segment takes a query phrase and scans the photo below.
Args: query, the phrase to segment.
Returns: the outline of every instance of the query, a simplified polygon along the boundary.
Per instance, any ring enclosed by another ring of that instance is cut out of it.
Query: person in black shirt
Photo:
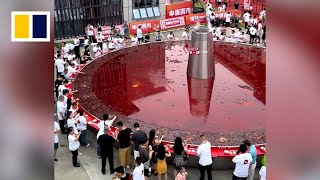
[[[120,180],[130,180],[130,174],[124,172],[124,167],[122,166],[120,166],[116,168],[115,171],[115,177],[112,179],[115,180],[120,178]]]
[[[144,131],[140,130],[140,126],[139,123],[134,123],[135,132],[134,132],[132,136],[132,140],[135,144],[134,155],[134,159],[136,159],[136,157],[140,157],[139,148],[139,147],[147,137],[146,133]]]
[[[146,36],[145,34],[144,41],[146,43],[150,42],[150,33],[148,32]]]
[[[148,180],[151,174],[151,168],[150,159],[151,161],[153,151],[151,146],[148,146],[148,139],[143,137],[142,142],[138,149],[139,149],[139,153],[141,160],[141,161],[144,165],[144,175],[146,180]]]
[[[80,60],[80,64],[85,64],[87,61],[92,60],[90,53],[89,46],[87,45],[86,44],[85,49],[81,62]]]
[[[97,31],[98,33],[103,31],[102,30],[102,29],[100,24],[98,23],[97,27]]]
[[[102,167],[101,171],[104,176],[106,173],[106,168],[105,170],[106,162],[107,157],[109,161],[110,173],[111,175],[114,174],[115,171],[114,170],[113,155],[114,157],[113,150],[113,145],[116,141],[114,138],[108,135],[109,128],[104,128],[104,134],[99,137],[97,141],[97,144],[99,144],[101,151]]]
[[[55,91],[57,99],[59,95],[58,88],[61,84],[62,86],[62,84],[64,80],[64,76],[62,75],[58,75],[58,78],[56,79],[54,85],[55,83]]]
[[[237,10],[238,10],[239,6],[239,5],[238,1],[235,1],[234,5],[234,9]]]
[[[119,143],[119,157],[120,165],[124,167],[130,168],[131,160],[131,141],[130,136],[132,131],[130,128],[126,128],[123,124],[123,122],[119,121],[118,123],[117,121],[117,126],[120,131],[118,135],[117,139]]]
[[[188,23],[185,24],[185,29],[190,29],[190,27]]]

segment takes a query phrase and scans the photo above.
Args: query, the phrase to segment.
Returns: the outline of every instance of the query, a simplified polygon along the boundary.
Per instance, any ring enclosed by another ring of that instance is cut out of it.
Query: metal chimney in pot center
[[[213,37],[211,32],[206,28],[202,27],[198,29],[194,29],[191,34],[191,49],[189,52],[189,58],[188,62],[187,75],[190,77],[198,79],[206,79],[211,78],[215,76],[215,66],[213,54]]]

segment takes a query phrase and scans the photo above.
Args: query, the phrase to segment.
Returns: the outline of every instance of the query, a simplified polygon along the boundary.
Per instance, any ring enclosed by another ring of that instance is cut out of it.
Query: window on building
[[[134,19],[146,18],[151,17],[155,17],[160,16],[159,5],[159,0],[132,0],[133,2],[132,7],[133,5],[133,15]]]

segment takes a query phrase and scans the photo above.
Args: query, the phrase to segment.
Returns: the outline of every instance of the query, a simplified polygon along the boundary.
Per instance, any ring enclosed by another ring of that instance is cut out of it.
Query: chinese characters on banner
[[[111,26],[101,26],[102,35],[105,36],[105,37],[110,35],[111,33]],[[122,36],[124,33],[123,25],[122,24],[120,25],[116,25],[115,27],[116,31],[120,33]],[[97,34],[97,28],[94,28],[94,35],[96,38]]]
[[[192,1],[188,1],[190,2],[185,2],[172,4],[166,5],[166,18],[170,18],[183,16],[192,13],[192,5],[193,7]]]
[[[160,21],[160,28],[161,30],[165,30],[173,28],[181,27],[185,26],[185,18],[183,17],[175,17],[177,18],[172,18],[161,20]]]
[[[130,29],[130,34],[136,34],[136,30],[140,24],[142,32],[145,33],[149,32],[158,31],[159,29],[159,20],[149,20],[151,21],[138,22],[134,22],[130,23],[129,27]]]
[[[198,21],[202,24],[207,22],[206,18],[206,14],[204,13],[199,13],[197,14],[190,14],[185,16],[185,20],[187,24],[192,25],[196,24]]]
[[[244,10],[249,10],[250,8],[251,0],[244,0]]]

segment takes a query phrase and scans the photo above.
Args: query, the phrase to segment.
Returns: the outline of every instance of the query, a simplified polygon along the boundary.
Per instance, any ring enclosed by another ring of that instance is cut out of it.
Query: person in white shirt
[[[67,106],[66,111],[68,108],[68,99],[67,95],[69,94],[69,89],[65,89],[63,90],[64,102]],[[70,98],[70,100],[71,100],[71,99]],[[70,105],[69,104],[69,106],[70,106]]]
[[[59,75],[63,75],[65,67],[65,62],[66,64],[65,59],[64,61],[61,57],[61,54],[59,54],[58,53],[57,58],[55,62],[55,65],[57,69],[57,73],[58,77]]]
[[[250,42],[248,43],[253,44],[255,42],[256,34],[257,31],[255,27],[253,26],[255,25],[252,25],[249,30],[250,32]]]
[[[145,180],[144,173],[144,166],[142,162],[141,163],[141,158],[139,157],[138,156],[135,160],[135,164],[136,166],[133,172],[132,173],[132,179],[135,180]]]
[[[80,109],[77,111],[78,113],[77,117],[78,123],[77,125],[78,131],[81,131],[81,136],[79,140],[81,146],[84,146],[87,147],[91,145],[88,143],[87,142],[86,135],[87,125],[87,121],[85,117],[84,116],[84,111],[81,109]]]
[[[89,41],[92,42],[93,42],[94,29],[92,25],[91,24],[87,24],[89,25],[86,27],[87,36],[89,37]]]
[[[84,36],[84,44],[83,42],[84,46],[90,45],[89,44],[89,40],[87,36]]]
[[[115,41],[115,48],[118,49],[120,48],[120,38],[121,40],[119,33],[116,37],[114,43]]]
[[[73,127],[70,127],[66,130],[68,131],[68,135],[69,149],[72,153],[72,162],[74,167],[80,167],[80,163],[78,163],[77,158],[78,154],[78,150],[80,146],[79,139],[81,135],[81,131],[79,131],[77,135],[74,132],[74,131]]]
[[[66,88],[66,84],[67,86],[69,82],[68,80],[64,80],[63,83],[64,84],[59,85],[58,90],[59,96],[63,94],[63,90],[68,88]]]
[[[236,164],[235,167],[235,169],[233,173],[233,180],[237,180],[246,179],[248,175],[249,169],[249,167],[252,161],[252,158],[250,154],[245,152],[248,150],[245,144],[241,144],[238,151],[236,156],[232,159],[232,162]]]
[[[65,121],[65,116],[67,105],[65,104],[64,97],[63,95],[59,95],[57,105],[57,113],[56,113],[58,118],[62,134],[66,134],[64,127]]]
[[[120,48],[124,47],[124,45],[125,41],[123,37],[119,36],[118,43],[118,47]]]
[[[226,27],[230,27],[231,18],[231,14],[229,11],[226,15],[225,24],[226,22]]]
[[[200,179],[203,180],[205,176],[205,171],[207,171],[208,180],[212,180],[212,176],[211,172],[212,168],[212,161],[211,148],[211,144],[206,139],[206,137],[203,133],[200,137],[202,142],[198,147],[198,148],[196,153],[199,158],[199,165],[200,175]]]
[[[110,117],[107,113],[103,115],[103,119],[98,123],[98,129],[99,129],[96,137],[98,141],[98,139],[99,137],[104,134],[104,129],[106,128],[110,128],[112,124],[117,117],[118,116],[114,116],[110,121],[109,118]],[[97,144],[97,154],[98,158],[101,158],[101,150],[99,144]]]
[[[264,32],[263,33],[263,28],[262,23],[260,20],[257,27],[257,39],[261,45],[262,40],[262,36]]]
[[[189,36],[188,29],[185,29],[182,34],[182,39],[186,39],[185,40],[189,39]]]
[[[66,75],[68,79],[71,79],[73,75],[77,73],[83,74],[85,73],[77,70],[76,69],[76,64],[73,62],[71,62],[71,66],[70,64],[67,68],[68,71]]]
[[[247,41],[246,34],[242,31],[239,37],[239,42],[244,43],[248,42]]]
[[[167,36],[167,38],[170,42],[170,40],[174,40],[175,39],[174,36],[173,32],[171,30]]]
[[[109,51],[108,47],[108,43],[109,42],[105,41],[103,43],[103,50],[102,48],[103,53],[107,53]]]
[[[131,45],[137,45],[138,41],[138,39],[137,34],[134,34],[131,38]]]
[[[93,53],[96,54],[101,52],[101,50],[97,45],[97,43],[92,43],[93,48],[92,49]]]
[[[108,44],[108,48],[110,51],[115,49],[115,42],[114,44],[115,39],[113,40],[111,40]]]
[[[249,10],[250,14],[252,14],[253,8],[252,4],[250,4]]]
[[[59,143],[58,136],[59,131],[60,133],[60,128],[59,124],[55,121],[54,122],[54,161],[58,161],[56,155],[57,155],[57,151],[59,147],[58,141]]]
[[[209,14],[209,18],[211,26],[209,29],[209,30],[213,28],[215,25],[215,16],[214,12],[211,12],[210,16]]]
[[[104,37],[101,32],[99,32],[97,37],[97,41],[98,45],[100,48],[101,51],[103,49],[103,45],[102,47],[103,43]]]
[[[251,15],[250,18],[249,24],[250,26],[254,25],[254,19]]]
[[[262,22],[265,22],[266,18],[266,10],[264,7],[263,9],[260,13],[260,17],[259,15],[260,19],[262,19]]]
[[[246,13],[245,12],[243,16],[245,24],[245,29],[247,29],[248,25],[248,24],[250,21],[250,14],[251,13],[247,12]]]
[[[213,41],[218,41],[218,35],[217,37],[216,32],[215,28],[212,32],[213,36]]]
[[[62,45],[61,52],[63,56],[64,59],[67,59],[68,57],[69,49],[65,42],[63,42]]]
[[[74,113],[73,115],[72,111],[68,111],[66,116],[67,122],[67,126],[68,128],[71,127],[74,129],[74,134],[78,134],[77,125],[78,121],[74,118]]]
[[[165,38],[162,33],[158,30],[155,35],[155,40],[158,41],[162,41],[162,39],[166,39]]]
[[[218,38],[221,34],[222,30],[221,25],[219,26],[215,29],[216,35]]]
[[[75,40],[74,38],[74,42],[75,48],[74,49],[76,58],[80,58],[80,40],[78,36],[76,36]]]
[[[223,12],[224,11],[226,11],[226,6],[224,2],[222,5]]]
[[[70,52],[67,59],[68,59],[69,64],[74,60],[76,56],[73,51],[70,51]]]
[[[206,16],[208,19],[213,11],[212,10],[212,8],[207,8],[206,12]]]
[[[68,110],[72,112],[72,117],[75,117],[77,114],[77,108],[78,110],[77,106],[78,106],[77,102],[72,102],[71,105],[70,109]]]
[[[139,25],[136,31],[137,36],[138,40],[138,42],[139,44],[143,42],[143,37],[142,33],[141,26]]]
[[[254,16],[253,23],[255,26],[258,24],[258,20],[256,16]]]
[[[212,6],[209,0],[206,5],[206,13],[208,10],[212,11]]]
[[[260,178],[260,180],[266,180],[266,166],[262,166],[259,172]]]

